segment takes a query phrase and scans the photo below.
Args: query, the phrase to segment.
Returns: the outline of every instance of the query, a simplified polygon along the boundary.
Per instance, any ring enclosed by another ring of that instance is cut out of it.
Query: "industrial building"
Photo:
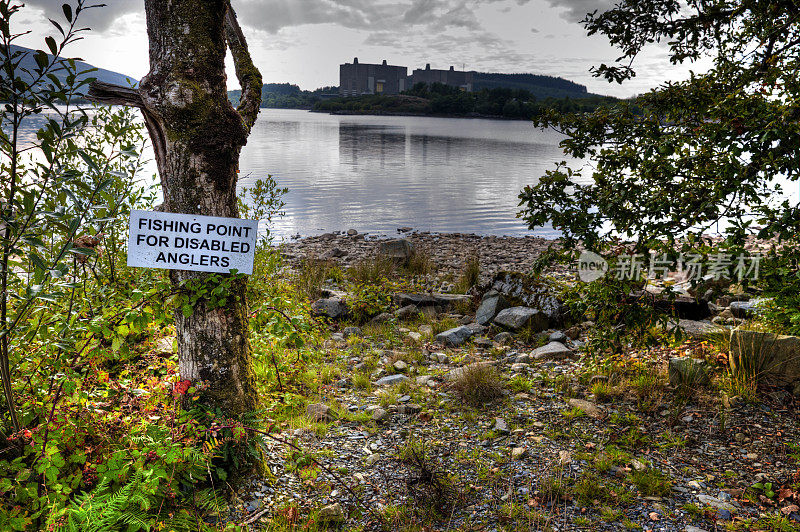
[[[457,71],[451,65],[449,70],[430,69],[430,64],[426,64],[425,69],[415,69],[413,72],[410,86],[419,83],[425,83],[429,85],[437,82],[446,85],[459,88],[470,93],[473,89],[473,72]]]
[[[340,65],[340,78],[339,91],[341,96],[358,96],[368,94],[396,95],[408,88],[408,78],[407,67],[401,66],[388,65],[385,59],[382,64],[359,63],[357,56],[353,62]]]

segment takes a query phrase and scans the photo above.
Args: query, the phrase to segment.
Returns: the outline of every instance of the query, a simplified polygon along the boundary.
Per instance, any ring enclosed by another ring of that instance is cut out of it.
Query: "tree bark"
[[[92,84],[89,95],[97,101],[137,106],[142,110],[154,150],[164,196],[163,211],[237,218],[236,186],[239,155],[258,113],[261,93],[261,77],[251,60],[244,37],[228,0],[145,0],[147,27],[150,46],[150,71],[135,91],[101,83]],[[198,303],[188,318],[179,310],[175,313],[180,377],[201,387],[201,404],[213,410],[219,409],[226,415],[239,416],[256,408],[257,402],[248,333],[245,296],[246,280],[238,279],[233,282],[224,307],[211,309],[205,302]],[[231,50],[242,89],[242,100],[237,112],[228,100],[224,65],[226,41]],[[173,269],[169,276],[176,285],[190,279],[208,279],[208,274]]]

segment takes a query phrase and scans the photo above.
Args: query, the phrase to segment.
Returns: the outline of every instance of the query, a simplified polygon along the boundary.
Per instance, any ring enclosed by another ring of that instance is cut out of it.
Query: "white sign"
[[[227,273],[234,269],[243,274],[252,274],[258,222],[254,220],[132,210],[130,217],[128,255],[127,264],[131,267],[156,268]]]

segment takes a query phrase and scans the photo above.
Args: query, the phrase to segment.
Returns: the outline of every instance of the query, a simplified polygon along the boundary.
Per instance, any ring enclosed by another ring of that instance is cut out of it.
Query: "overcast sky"
[[[638,77],[622,85],[611,84],[591,76],[589,68],[602,62],[612,62],[618,54],[601,36],[587,37],[580,21],[587,11],[608,9],[613,0],[233,0],[256,64],[262,72],[265,82],[293,82],[306,89],[338,84],[338,65],[358,57],[361,62],[381,62],[384,58],[391,64],[407,66],[410,71],[430,63],[432,67],[501,72],[529,72],[560,76],[586,85],[590,92],[620,96],[628,96],[646,91],[664,81],[685,78],[689,67],[669,65],[663,48],[655,47],[647,50],[636,62]],[[93,30],[69,49],[70,55],[79,57],[97,66],[140,78],[148,72],[148,46],[142,0],[102,0],[108,7],[85,11],[81,21]],[[63,20],[60,7],[64,0],[27,0],[25,11],[12,20],[16,31],[33,30],[19,44],[42,49],[42,36],[53,32],[44,15]],[[235,79],[229,74],[229,87],[235,89]]]

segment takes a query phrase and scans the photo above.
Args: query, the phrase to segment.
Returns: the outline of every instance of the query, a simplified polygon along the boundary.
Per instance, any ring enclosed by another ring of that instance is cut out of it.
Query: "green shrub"
[[[503,386],[497,371],[493,366],[487,365],[474,365],[461,368],[457,377],[451,384],[451,389],[464,401],[472,406],[477,407],[484,405],[503,396]]]

